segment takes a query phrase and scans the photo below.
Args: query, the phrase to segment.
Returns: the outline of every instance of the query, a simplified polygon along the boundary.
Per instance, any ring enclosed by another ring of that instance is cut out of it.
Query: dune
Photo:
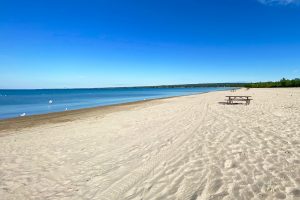
[[[196,95],[147,101],[122,105],[65,112],[0,121],[0,199],[99,199],[103,200],[152,199],[204,200],[254,199],[300,199],[300,88],[282,88],[278,89],[241,89],[233,93],[229,91],[222,91]],[[248,105],[227,105],[221,104],[226,95],[252,95],[253,101]]]

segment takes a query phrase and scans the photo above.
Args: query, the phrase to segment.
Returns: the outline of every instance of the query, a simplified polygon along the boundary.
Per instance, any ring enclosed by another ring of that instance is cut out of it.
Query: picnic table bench
[[[245,104],[248,105],[249,105],[251,100],[254,100],[249,98],[252,96],[234,96],[230,95],[232,96],[225,96],[228,98],[227,101],[228,104],[234,104],[235,101],[245,101]]]

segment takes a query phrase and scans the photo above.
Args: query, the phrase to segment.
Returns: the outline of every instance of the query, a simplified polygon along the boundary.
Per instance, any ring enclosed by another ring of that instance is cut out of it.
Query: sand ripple
[[[243,89],[234,94],[252,95],[254,100],[249,106],[239,105],[232,106],[219,104],[229,92],[219,92],[153,101],[138,105],[133,109],[109,113],[102,117],[92,117],[54,124],[45,124],[17,130],[7,130],[0,139],[0,199],[101,199],[106,200],[123,199],[161,199],[198,200],[207,199],[211,200],[248,199],[300,199],[300,89],[252,89],[247,91]]]

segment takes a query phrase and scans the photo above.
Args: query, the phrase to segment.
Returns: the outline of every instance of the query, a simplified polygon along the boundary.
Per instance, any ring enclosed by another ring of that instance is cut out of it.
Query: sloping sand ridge
[[[125,199],[182,199],[189,200],[216,199],[300,199],[300,89],[241,89],[234,93],[227,91],[150,101],[113,108],[109,111],[96,108],[84,113],[74,111],[69,121],[66,112],[51,117],[64,117],[64,120],[53,123],[38,121],[43,117],[24,118],[22,123],[35,124],[23,129],[18,120],[4,121],[15,125],[0,124],[0,199],[99,199],[104,200]],[[217,103],[223,101],[226,95],[241,95],[252,95],[253,100],[249,106],[239,105],[224,105]]]

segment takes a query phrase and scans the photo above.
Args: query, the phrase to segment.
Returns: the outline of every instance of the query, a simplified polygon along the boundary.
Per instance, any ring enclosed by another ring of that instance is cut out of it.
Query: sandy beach
[[[284,89],[241,89],[234,93],[222,91],[196,95],[148,101],[121,105],[20,118],[0,121],[0,199],[98,199],[102,200],[153,199],[203,200],[236,199],[300,199],[300,88]],[[225,95],[251,95],[253,100],[249,106],[241,105],[223,105],[218,102],[224,102]]]

